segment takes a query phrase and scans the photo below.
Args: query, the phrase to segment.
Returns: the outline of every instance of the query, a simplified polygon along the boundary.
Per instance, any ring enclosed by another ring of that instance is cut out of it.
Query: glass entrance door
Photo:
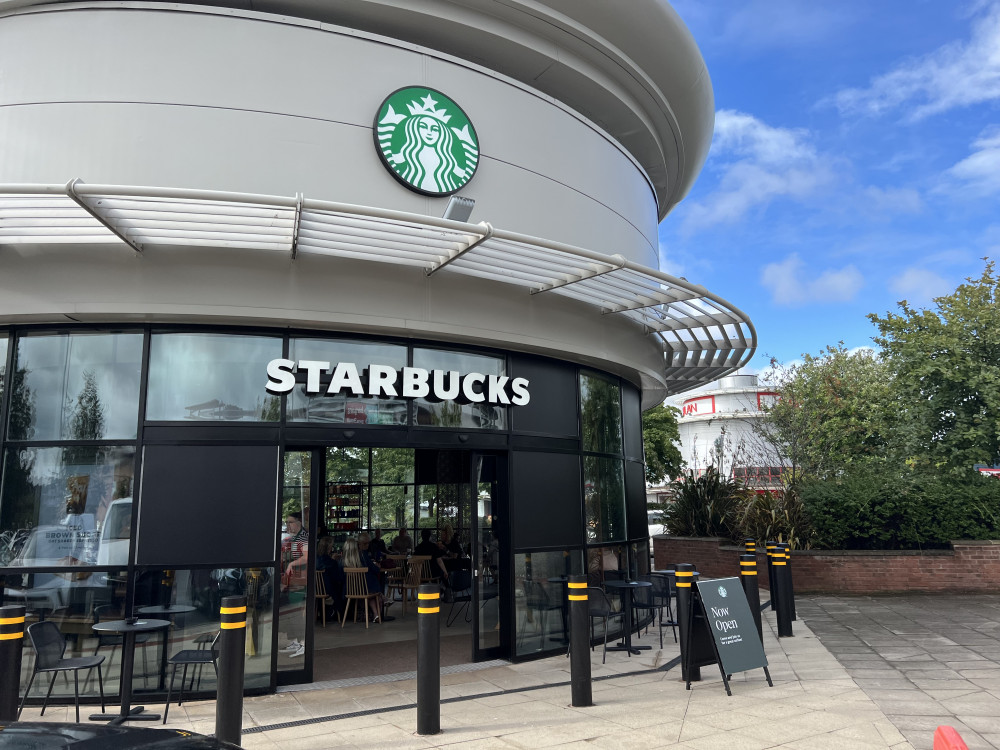
[[[312,630],[311,626],[313,608],[313,562],[309,553],[314,547],[314,536],[309,533],[315,525],[315,501],[314,492],[320,479],[318,452],[310,450],[290,450],[285,452],[279,524],[280,541],[278,570],[280,586],[277,591],[276,663],[277,685],[309,682],[312,678]]]
[[[506,571],[508,520],[506,516],[506,455],[472,453],[472,482],[473,498],[471,520],[474,580],[473,593],[473,658],[477,661],[510,655],[504,626],[509,595]]]

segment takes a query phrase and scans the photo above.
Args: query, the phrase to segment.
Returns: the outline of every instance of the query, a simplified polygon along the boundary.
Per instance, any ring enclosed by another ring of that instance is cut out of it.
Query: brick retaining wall
[[[959,541],[952,542],[952,550],[905,551],[797,550],[791,554],[795,593],[822,593],[865,594],[911,592],[1000,592],[1000,541]],[[654,563],[657,568],[674,563],[693,563],[702,577],[725,577],[738,575],[741,549],[725,539],[655,536],[654,541]],[[766,557],[761,551],[758,555],[759,582],[762,588],[767,588]]]

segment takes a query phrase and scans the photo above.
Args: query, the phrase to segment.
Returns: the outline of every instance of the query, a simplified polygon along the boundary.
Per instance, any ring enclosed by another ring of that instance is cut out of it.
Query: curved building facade
[[[707,70],[687,29],[666,2],[647,0],[625,15],[601,3],[377,0],[184,3],[0,1],[0,350],[3,459],[0,483],[0,565],[5,600],[51,616],[83,648],[91,648],[95,620],[173,607],[167,650],[208,635],[220,596],[240,591],[251,598],[247,689],[347,675],[330,653],[367,644],[360,627],[323,628],[323,609],[344,610],[334,560],[361,534],[455,536],[454,549],[429,571],[469,605],[461,659],[518,658],[551,652],[563,623],[542,602],[560,599],[559,577],[586,570],[595,579],[642,571],[646,536],[640,412],[672,395],[732,372],[753,356],[757,335],[744,313],[709,290],[658,271],[657,226],[696,179],[711,140],[714,105]],[[409,562],[385,559],[372,584],[394,600],[382,624],[405,631]]]

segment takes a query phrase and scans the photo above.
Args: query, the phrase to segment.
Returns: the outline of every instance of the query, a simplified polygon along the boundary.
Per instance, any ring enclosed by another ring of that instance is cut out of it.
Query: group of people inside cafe
[[[321,574],[326,593],[327,618],[343,617],[345,604],[346,568],[364,568],[368,592],[377,595],[368,600],[371,620],[376,623],[391,619],[385,612],[394,603],[385,596],[389,573],[403,564],[407,556],[429,557],[430,576],[443,587],[445,599],[449,598],[452,571],[470,566],[468,550],[463,548],[451,524],[445,524],[436,536],[430,528],[420,529],[420,542],[415,545],[406,528],[400,529],[392,540],[387,542],[379,528],[346,538],[340,549],[336,549],[334,538],[322,524],[318,527],[315,556],[315,570]],[[282,544],[283,573],[282,586],[304,585],[309,563],[308,533],[303,526],[300,512],[292,512],[286,516],[286,531]]]

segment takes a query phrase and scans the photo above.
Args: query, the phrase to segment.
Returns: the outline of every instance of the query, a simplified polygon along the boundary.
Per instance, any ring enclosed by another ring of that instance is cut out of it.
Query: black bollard
[[[791,545],[788,543],[779,543],[779,548],[784,549],[785,557],[787,580],[787,592],[790,603],[791,619],[793,622],[797,619],[796,614],[794,590],[793,577],[792,573],[793,567],[791,563]]]
[[[760,603],[759,588],[757,578],[757,572],[756,555],[751,553],[740,555],[740,564],[741,582],[762,644],[763,644],[762,625],[760,610]]]
[[[218,682],[216,708],[216,724],[215,735],[217,739],[238,745],[241,738],[247,614],[247,598],[243,596],[227,596],[222,599],[220,610],[220,621],[221,634],[218,640]]]
[[[773,556],[773,563],[775,574],[775,592],[772,592],[772,603],[777,593],[777,610],[776,608],[778,637],[793,637],[791,620],[790,597],[787,587],[787,564],[785,560],[785,551],[779,548],[775,552]]]
[[[571,686],[573,707],[585,707],[593,705],[592,692],[590,650],[590,624],[587,585],[587,575],[571,575],[568,584],[568,603],[570,622]]]
[[[692,564],[685,563],[677,565],[675,573],[675,584],[677,592],[677,616],[680,633],[681,663],[682,669],[681,680],[688,683],[701,680],[700,667],[694,666],[689,666],[690,654],[689,648],[691,641],[692,634],[690,630],[693,618],[692,608],[694,604],[692,587],[698,575]]]
[[[25,625],[25,607],[18,605],[0,606],[0,722],[12,722],[18,719],[18,710],[23,640]]]
[[[437,584],[422,584],[418,592],[417,667],[417,735],[428,735],[440,733],[440,589]]]
[[[744,541],[745,551],[746,554],[756,554],[756,542],[754,538],[747,537]]]
[[[775,577],[773,563],[773,556],[777,546],[777,542],[773,540],[768,540],[765,544],[766,557],[768,572],[768,584],[770,599],[770,605],[771,611],[776,611],[778,595],[776,589]]]

